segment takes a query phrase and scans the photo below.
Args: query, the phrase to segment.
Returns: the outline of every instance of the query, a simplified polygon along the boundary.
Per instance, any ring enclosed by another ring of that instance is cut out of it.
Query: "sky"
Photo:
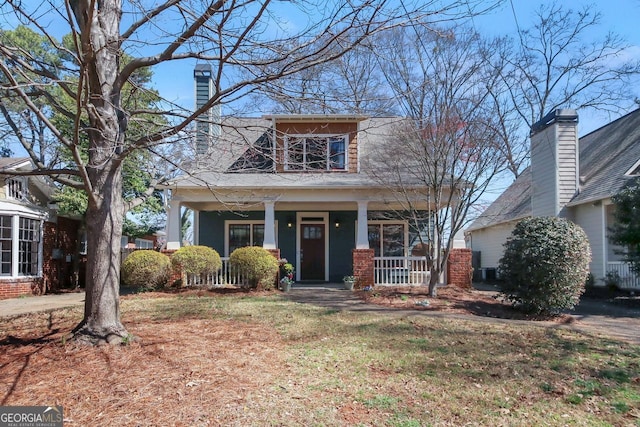
[[[598,34],[603,34],[609,31],[613,31],[624,37],[634,47],[628,51],[632,57],[640,59],[640,32],[638,27],[640,20],[640,0],[609,0],[605,2],[601,0],[562,0],[563,6],[577,10],[589,5],[602,14],[601,23],[598,29]],[[518,27],[523,28],[529,27],[533,19],[533,12],[544,2],[525,0],[506,0],[502,6],[486,15],[475,17],[469,21],[480,33],[492,36],[507,35],[516,35]],[[194,105],[193,94],[193,82],[192,75],[194,63],[186,60],[158,66],[154,69],[154,84],[163,96],[180,104],[190,108]],[[591,114],[578,112],[580,116],[579,134],[582,136],[619,117],[620,114],[597,113]],[[267,114],[271,111],[255,111],[252,115]],[[640,78],[638,89],[632,88],[640,98]],[[279,14],[287,14],[281,10]],[[180,78],[176,79],[176,76],[185,76]]]
[[[631,47],[628,52],[631,57],[640,60],[640,0],[593,0],[589,1],[581,0],[562,0],[561,3],[565,9],[581,10],[588,6],[590,10],[599,11],[601,15],[601,20],[596,37],[610,31],[621,35]],[[525,28],[531,25],[534,13],[545,2],[526,0],[508,0],[500,7],[486,16],[472,18],[472,24],[480,33],[497,36],[502,34],[516,35],[519,28]],[[582,136],[618,118],[620,114],[613,115],[606,113],[585,114],[578,111],[579,117],[579,134]],[[637,86],[631,89],[637,97],[640,97],[640,78]]]

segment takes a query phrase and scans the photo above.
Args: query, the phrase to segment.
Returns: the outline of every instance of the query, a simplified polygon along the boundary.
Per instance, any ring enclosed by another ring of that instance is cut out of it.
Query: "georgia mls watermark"
[[[62,406],[0,406],[0,427],[63,427],[63,410]]]

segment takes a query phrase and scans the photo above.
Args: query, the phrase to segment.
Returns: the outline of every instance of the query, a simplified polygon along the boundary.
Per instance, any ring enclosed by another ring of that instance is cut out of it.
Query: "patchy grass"
[[[62,404],[68,425],[194,425],[316,425],[331,426],[354,425],[394,426],[487,425],[523,426],[536,425],[640,425],[640,347],[617,341],[587,336],[560,328],[421,316],[401,317],[338,311],[290,302],[277,295],[241,295],[215,296],[205,293],[199,295],[131,295],[122,299],[123,320],[130,332],[142,340],[122,347],[85,348],[62,342],[62,336],[82,318],[80,308],[18,317],[0,322],[0,405]]]

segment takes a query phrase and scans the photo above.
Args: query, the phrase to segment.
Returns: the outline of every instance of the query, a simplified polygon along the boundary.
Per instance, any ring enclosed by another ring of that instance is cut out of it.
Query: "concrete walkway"
[[[482,322],[538,325],[543,327],[566,328],[590,335],[602,335],[640,345],[640,308],[627,308],[611,304],[604,300],[584,298],[576,310],[570,313],[576,321],[566,324],[560,324],[556,322],[534,322],[521,320],[503,319],[469,315],[411,310],[400,310],[369,304],[358,298],[352,292],[341,289],[341,285],[302,286],[296,285],[285,295],[291,300],[298,303],[311,304],[337,310],[347,310],[357,312],[384,314],[404,317],[413,316],[424,316],[470,320]],[[0,319],[35,312],[45,312],[63,308],[84,305],[85,292],[76,292],[0,300]]]
[[[85,292],[70,292],[72,293],[50,294],[39,296],[31,296],[8,299],[0,300],[0,317],[8,317],[37,312],[45,312],[68,307],[83,305],[85,300]]]
[[[640,309],[623,307],[598,299],[584,298],[576,309],[570,313],[575,320],[570,323],[563,324],[550,321],[534,321],[506,319],[451,313],[437,312],[430,312],[415,310],[400,310],[366,303],[351,292],[335,287],[302,287],[294,286],[287,296],[290,300],[301,303],[306,303],[338,310],[347,310],[357,312],[385,314],[403,317],[418,316],[425,316],[493,323],[538,325],[542,327],[571,329],[587,335],[593,335],[604,336],[640,345]]]

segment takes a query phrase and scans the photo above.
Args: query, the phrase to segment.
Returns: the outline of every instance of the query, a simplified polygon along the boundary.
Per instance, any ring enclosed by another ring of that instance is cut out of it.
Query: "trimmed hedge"
[[[275,285],[276,276],[279,269],[279,262],[270,252],[263,248],[254,246],[252,247],[244,247],[234,250],[229,259],[230,267],[239,271],[241,275],[249,281],[249,285],[254,288],[265,289],[272,289]]]
[[[574,308],[585,289],[591,255],[587,236],[579,226],[563,218],[551,217],[526,218],[519,222],[505,244],[505,253],[498,266],[500,292],[504,298],[525,311],[538,314],[555,315],[566,309]]]
[[[171,261],[174,266],[179,266],[184,274],[201,276],[208,274],[212,274],[220,270],[222,266],[222,262],[218,252],[208,246],[195,245],[193,246],[186,246],[179,249],[171,256]]]
[[[156,251],[150,250],[137,250],[128,255],[122,264],[121,269],[121,274],[124,284],[138,288],[141,290],[150,290],[164,287],[167,283],[171,274],[171,262],[167,256]]]

